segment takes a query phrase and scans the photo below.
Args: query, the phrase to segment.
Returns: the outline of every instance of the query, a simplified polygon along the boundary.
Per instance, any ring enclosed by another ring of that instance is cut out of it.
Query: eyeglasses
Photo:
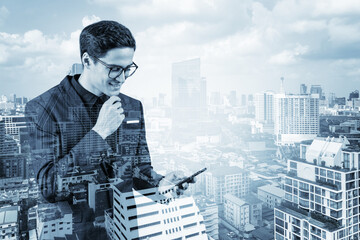
[[[103,65],[109,69],[108,77],[114,79],[115,79],[121,75],[124,71],[125,80],[126,79],[134,74],[138,67],[134,62],[128,66],[124,68],[118,65],[110,65],[104,62],[96,57],[92,56],[92,57],[98,61]]]

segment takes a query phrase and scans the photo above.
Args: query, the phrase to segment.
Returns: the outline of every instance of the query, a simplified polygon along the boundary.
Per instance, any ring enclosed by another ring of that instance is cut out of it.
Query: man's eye
[[[123,68],[115,67],[111,69],[112,71],[117,72],[121,71],[122,69]]]

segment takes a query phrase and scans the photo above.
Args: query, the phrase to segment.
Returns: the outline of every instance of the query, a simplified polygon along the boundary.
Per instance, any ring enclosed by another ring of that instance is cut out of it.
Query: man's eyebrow
[[[108,64],[109,67],[119,67],[124,69],[132,65],[133,65],[133,61],[132,63],[124,67],[119,65],[113,64]]]

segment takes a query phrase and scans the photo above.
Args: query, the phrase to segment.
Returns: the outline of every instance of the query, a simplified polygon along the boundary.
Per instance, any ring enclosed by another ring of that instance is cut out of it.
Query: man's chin
[[[118,96],[120,93],[120,89],[116,90],[114,90],[108,91],[103,94],[105,94],[109,96]]]

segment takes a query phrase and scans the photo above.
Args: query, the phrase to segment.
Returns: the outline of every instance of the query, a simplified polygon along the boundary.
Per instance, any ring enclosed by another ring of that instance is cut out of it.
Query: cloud
[[[83,17],[82,22],[83,27],[85,27],[96,22],[100,21],[101,19],[98,17],[94,15],[90,15],[92,16],[87,16]]]
[[[0,44],[0,64],[6,62],[9,56],[9,52],[8,54],[7,49],[5,45]]]
[[[280,53],[277,54],[270,57],[269,61],[271,64],[286,65],[290,65],[295,63],[300,59],[302,55],[306,54],[308,51],[308,46],[302,46],[298,44],[293,50],[285,50]]]
[[[290,30],[302,34],[310,32],[317,31],[326,30],[327,28],[327,24],[325,20],[301,20],[297,21],[292,24],[291,25]]]
[[[360,24],[358,23],[348,23],[343,19],[339,18],[335,18],[330,20],[329,26],[328,30],[329,30],[330,41],[335,44],[338,45],[345,45],[349,44],[354,43],[358,44],[360,40]]]
[[[8,9],[4,6],[3,5],[0,9],[0,25],[2,25],[4,23],[6,18],[8,17],[10,13]]]
[[[360,5],[358,0],[340,0],[342,1],[334,0],[316,0],[318,1],[313,1],[314,7],[314,15],[319,16],[329,16],[333,17],[341,15],[345,15],[358,14],[360,13]]]

